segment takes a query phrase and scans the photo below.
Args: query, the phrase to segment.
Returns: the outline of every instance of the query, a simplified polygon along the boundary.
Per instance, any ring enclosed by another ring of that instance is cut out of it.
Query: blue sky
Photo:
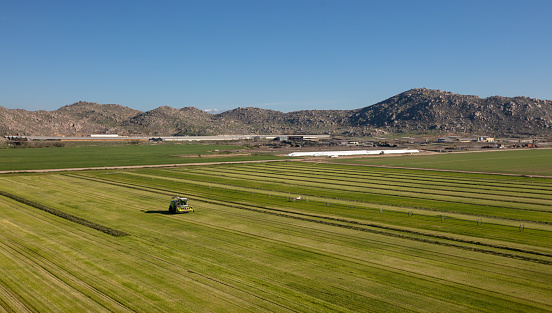
[[[145,111],[166,105],[178,108],[192,106],[202,109],[228,109],[251,106],[287,112],[308,109],[354,109],[371,105],[412,88],[425,87],[484,97],[496,95],[552,99],[552,1],[466,0],[416,1],[292,0],[158,1],[94,0],[48,1],[2,0],[0,4],[0,106],[33,110],[53,110],[80,100],[102,103],[114,103]]]

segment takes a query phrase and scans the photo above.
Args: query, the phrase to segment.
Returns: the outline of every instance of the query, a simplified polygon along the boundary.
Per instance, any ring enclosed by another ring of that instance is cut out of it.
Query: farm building
[[[494,142],[494,138],[492,137],[485,136],[482,136],[478,137],[477,141],[480,142]]]
[[[317,156],[336,157],[341,156],[364,155],[368,155],[391,154],[406,154],[419,153],[419,150],[411,149],[413,150],[408,149],[404,150],[363,150],[341,151],[328,151],[306,152],[295,152],[287,154],[286,156],[296,157],[301,156]]]

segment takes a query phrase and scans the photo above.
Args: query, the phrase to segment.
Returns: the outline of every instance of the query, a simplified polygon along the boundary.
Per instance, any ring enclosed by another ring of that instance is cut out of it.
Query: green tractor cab
[[[169,212],[174,214],[177,213],[185,213],[192,212],[194,211],[192,207],[188,205],[188,200],[187,198],[179,197],[176,196],[172,198],[169,208]]]

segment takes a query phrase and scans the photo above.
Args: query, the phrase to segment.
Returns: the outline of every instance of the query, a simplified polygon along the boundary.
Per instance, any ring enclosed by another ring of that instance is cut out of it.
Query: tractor
[[[169,212],[174,214],[177,213],[185,213],[192,212],[194,211],[192,207],[188,205],[188,199],[186,198],[176,196],[174,197],[173,197],[170,203],[169,210]]]

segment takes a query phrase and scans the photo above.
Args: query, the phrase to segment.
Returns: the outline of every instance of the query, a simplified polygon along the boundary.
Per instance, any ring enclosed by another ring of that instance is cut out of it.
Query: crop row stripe
[[[288,163],[282,163],[277,166],[272,164],[259,164],[256,168],[260,167],[279,172],[284,169],[310,173],[315,172],[327,174],[328,173],[334,174],[337,168],[341,175],[367,177],[374,177],[384,179],[406,179],[414,181],[427,181],[439,183],[447,183],[463,185],[492,186],[507,188],[518,188],[523,185],[527,189],[548,190],[552,191],[552,186],[548,181],[540,183],[537,182],[533,183],[522,181],[517,181],[513,182],[509,181],[495,180],[476,177],[472,179],[464,177],[446,177],[435,175],[429,175],[425,173],[411,173],[405,174],[399,173],[395,170],[386,168],[384,172],[377,170],[381,168],[372,168],[366,169],[353,165],[344,165],[348,168],[338,167],[337,165],[317,164],[319,168],[305,168],[305,164],[297,163],[290,164]],[[251,167],[250,165],[237,165],[234,167],[246,168]],[[421,170],[412,170],[416,172]]]
[[[448,246],[468,250],[528,261],[544,264],[552,265],[552,261],[534,258],[473,247],[469,247],[458,244],[408,236],[400,233],[405,233],[415,235],[419,235],[432,238],[453,241],[499,249],[548,257],[552,257],[552,254],[535,251],[479,242],[440,235],[431,234],[389,226],[360,222],[343,219],[321,216],[313,214],[295,212],[279,209],[249,205],[245,206],[241,203],[232,201],[217,201],[193,195],[201,201],[219,205],[223,204],[242,209],[284,217],[292,218],[307,221],[356,230],[376,233],[395,237],[423,242]],[[148,191],[162,192],[168,195],[173,195],[175,191],[161,188],[145,187],[139,184],[123,183],[105,179],[100,179],[73,174],[71,176],[112,185]],[[399,232],[399,234],[378,230],[366,228],[369,227]],[[339,224],[341,223],[348,223],[354,225]]]
[[[41,210],[54,215],[70,221],[90,228],[95,229],[115,237],[128,236],[131,234],[121,231],[93,222],[87,220],[65,212],[55,209],[46,206],[36,202],[2,191],[0,191],[0,195]]]
[[[378,181],[364,181],[344,179],[343,177],[336,177],[332,174],[332,178],[324,177],[317,177],[316,174],[302,173],[301,177],[305,178],[298,181],[318,183],[316,180],[333,181],[342,186],[361,187],[363,185],[367,188],[385,190],[395,190],[394,187],[401,188],[403,192],[409,192],[429,194],[440,196],[468,198],[482,200],[488,200],[486,196],[481,196],[481,192],[474,190],[468,191],[443,188],[428,188],[407,184],[393,183]],[[524,196],[520,197],[514,195],[500,194],[492,193],[493,196],[506,198],[495,201],[536,205],[547,205],[552,203],[552,199],[549,198]],[[265,175],[258,175],[262,171],[254,170],[242,170],[240,171],[259,177],[268,178],[283,179],[292,175],[297,174],[288,172],[283,173],[263,172]],[[218,168],[214,171],[226,173],[231,173],[235,175],[241,175],[235,171]],[[523,201],[523,199],[541,200],[539,201]],[[387,186],[388,188],[375,187],[377,186]],[[354,185],[348,183],[358,183]]]
[[[420,185],[420,181],[425,185],[435,186],[441,190],[449,190],[454,191],[454,189],[447,189],[452,188],[484,190],[492,191],[496,194],[501,194],[515,191],[517,193],[527,194],[530,196],[522,196],[526,198],[544,199],[551,198],[550,195],[552,188],[546,190],[544,186],[539,186],[538,189],[530,188],[524,188],[519,185],[505,186],[495,186],[491,184],[482,184],[477,180],[466,182],[459,182],[456,180],[438,180],[414,178],[410,176],[403,176],[393,177],[389,175],[381,175],[373,174],[368,172],[359,174],[332,169],[309,169],[297,168],[289,166],[283,166],[279,168],[275,168],[272,166],[260,166],[252,169],[256,171],[263,169],[266,173],[279,174],[285,173],[294,174],[300,173],[301,175],[316,176],[322,176],[326,179],[329,175],[338,177],[342,179],[352,179],[352,181],[383,181],[389,184],[398,184],[403,183],[407,186],[413,186]],[[249,170],[253,167],[244,167],[239,171]],[[445,186],[449,188],[441,188]]]
[[[394,194],[392,189],[386,189],[374,187],[371,187],[369,192],[344,188],[331,187],[319,182],[314,182],[307,180],[296,179],[293,181],[303,182],[303,184],[297,183],[293,183],[288,180],[284,182],[285,178],[259,175],[257,177],[272,179],[271,183],[291,185],[305,187],[307,183],[316,184],[320,186],[314,186],[310,185],[311,188],[320,188],[330,190],[345,191],[355,193],[359,193],[389,196],[390,197],[396,197],[416,199],[437,201],[441,202],[452,203],[476,205],[497,208],[503,208],[505,207],[516,210],[529,211],[545,213],[552,213],[551,210],[531,208],[522,208],[514,206],[502,206],[480,203],[475,203],[468,201],[460,201],[460,199],[485,200],[492,201],[492,200],[476,197],[470,197],[466,196],[462,197],[458,196],[448,196],[441,194],[426,192],[422,194],[430,194],[442,197],[441,199],[436,199],[420,196],[418,196],[419,193],[412,191],[401,191],[395,192],[403,194]],[[527,204],[538,205],[546,207],[549,207],[543,204],[538,204],[513,201],[499,200],[502,202],[513,204]],[[250,176],[249,175],[248,180],[253,180],[265,182],[267,180],[255,179]],[[356,185],[338,184],[338,186],[351,187],[357,187]],[[384,190],[380,192],[374,192],[374,189]],[[202,173],[202,175],[208,175],[210,174]]]
[[[217,179],[219,182],[215,183],[207,181],[192,179],[187,172],[186,182],[198,185],[215,185],[219,188],[231,190],[248,189],[255,193],[263,195],[267,195],[267,193],[258,191],[264,191],[278,193],[283,193],[296,196],[298,195],[310,197],[317,199],[324,199],[360,203],[364,204],[381,205],[400,208],[421,210],[426,211],[447,213],[460,214],[469,216],[493,218],[504,220],[523,222],[527,222],[546,225],[551,225],[552,222],[507,217],[484,214],[477,214],[466,212],[446,210],[415,206],[406,206],[402,205],[367,201],[341,198],[324,196],[316,194],[310,194],[302,192],[298,192],[292,193],[280,190],[239,185],[227,183],[222,183]],[[146,177],[155,177],[165,179],[183,181],[181,178],[168,177],[164,175],[154,175],[135,173],[127,173],[125,174]],[[429,199],[392,195],[396,198],[409,199],[420,199],[428,201],[433,201],[457,204],[458,202],[435,199]],[[476,204],[480,206],[519,211],[524,211],[527,209],[507,208],[483,204]],[[360,193],[360,191],[347,190],[325,187],[310,187],[322,190],[327,189],[336,190],[340,190],[348,192]],[[283,185],[275,181],[255,180],[272,184]],[[327,201],[309,199],[309,201],[324,203]],[[300,185],[288,183],[286,184],[303,187],[305,185]],[[375,195],[381,196],[383,194],[373,193]],[[350,205],[343,204],[344,207],[350,207]],[[547,214],[551,212],[538,212]],[[468,202],[467,205],[475,205]],[[248,180],[254,180],[249,177]]]

